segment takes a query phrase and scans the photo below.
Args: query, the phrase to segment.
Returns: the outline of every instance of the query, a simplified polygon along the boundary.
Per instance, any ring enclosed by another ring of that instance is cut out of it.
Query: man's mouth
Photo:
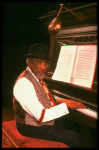
[[[41,74],[45,74],[45,71],[40,71],[37,73]]]

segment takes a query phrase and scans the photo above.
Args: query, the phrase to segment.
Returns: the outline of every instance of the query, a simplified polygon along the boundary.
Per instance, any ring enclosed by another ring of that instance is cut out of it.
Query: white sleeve
[[[44,122],[52,120],[60,117],[65,115],[69,113],[68,109],[65,103],[61,103],[63,104],[60,104],[56,106],[49,108],[51,109],[46,109],[45,112],[44,118],[42,122]]]
[[[41,117],[42,111],[43,110],[45,109],[45,111],[44,116],[42,122],[46,122],[52,120],[56,118],[58,118],[69,113],[68,109],[67,108],[66,104],[63,103],[56,106],[52,107],[48,109],[46,109],[44,107],[39,101],[34,88],[33,84],[27,79],[23,77],[24,78],[20,78],[15,85],[13,89],[13,92],[14,96],[18,102],[19,102],[23,109],[27,112],[37,120],[39,121],[40,117]]]

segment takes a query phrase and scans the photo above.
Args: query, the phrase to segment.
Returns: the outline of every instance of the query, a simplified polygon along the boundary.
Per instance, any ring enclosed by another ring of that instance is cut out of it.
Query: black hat
[[[47,46],[43,44],[38,43],[36,44],[31,45],[29,49],[28,54],[25,55],[26,58],[30,58],[30,57],[34,58],[38,58],[43,59],[50,60],[49,55],[49,50],[48,46]]]

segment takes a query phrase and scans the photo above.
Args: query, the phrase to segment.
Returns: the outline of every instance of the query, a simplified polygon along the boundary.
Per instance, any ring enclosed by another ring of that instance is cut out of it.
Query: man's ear
[[[27,63],[29,68],[31,68],[31,62],[29,60],[28,63]]]

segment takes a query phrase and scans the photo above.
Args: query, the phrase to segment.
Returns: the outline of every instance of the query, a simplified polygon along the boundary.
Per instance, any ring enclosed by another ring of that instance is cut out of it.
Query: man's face
[[[32,57],[31,62],[28,63],[28,64],[29,67],[36,76],[38,74],[43,75],[47,72],[49,64],[49,61],[43,59],[33,58]]]

